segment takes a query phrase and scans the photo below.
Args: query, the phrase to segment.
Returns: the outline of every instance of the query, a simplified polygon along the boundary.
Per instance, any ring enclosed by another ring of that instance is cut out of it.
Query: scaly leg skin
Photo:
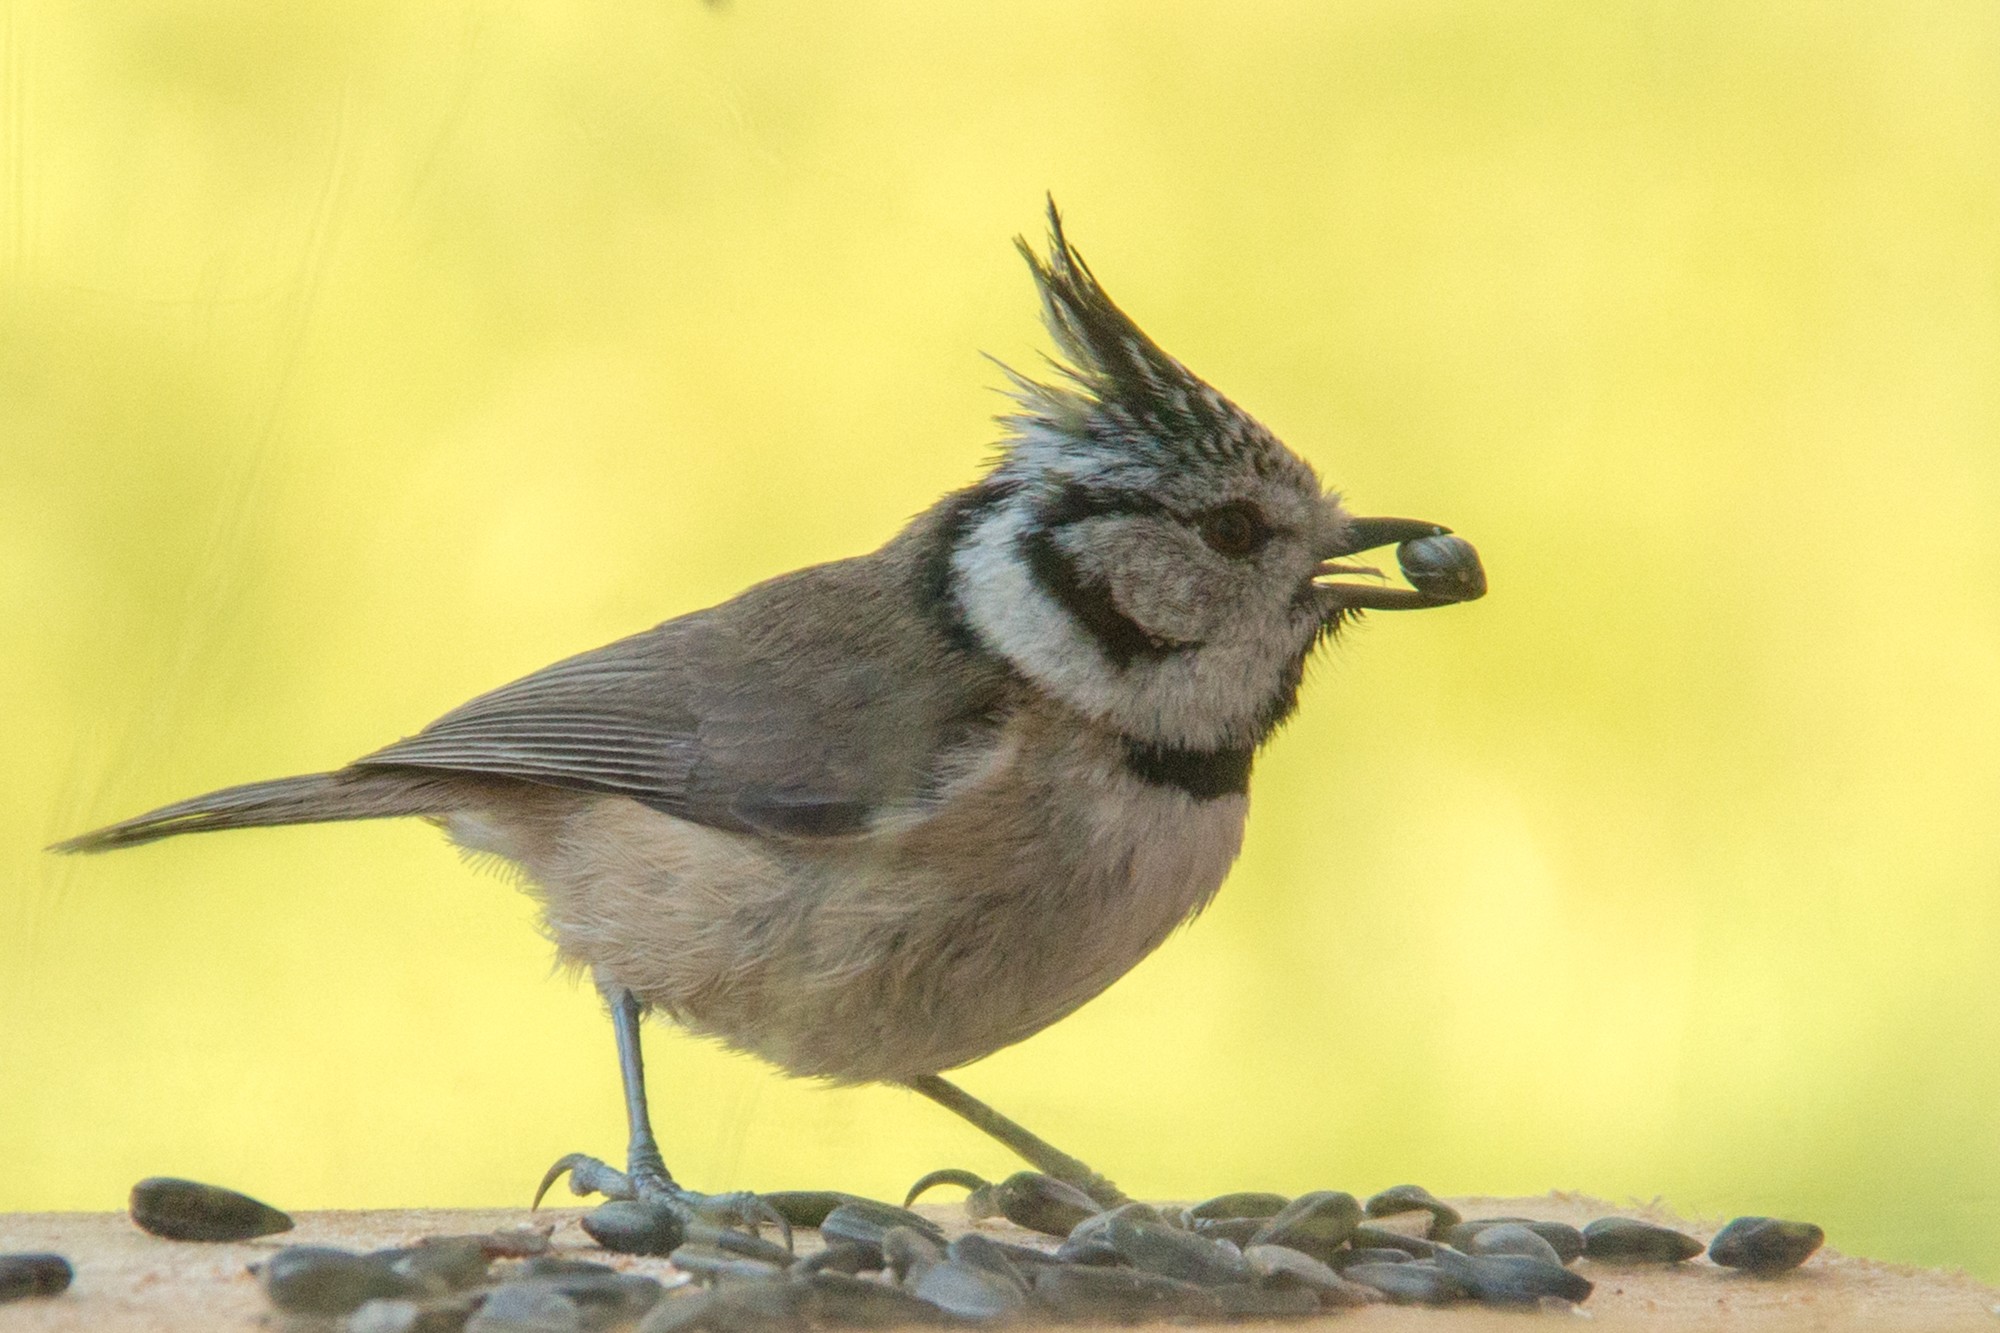
[[[967,1093],[938,1075],[926,1075],[908,1079],[904,1085],[950,1110],[1010,1148],[1038,1170],[1079,1189],[1106,1210],[1132,1201],[1113,1182]]]
[[[684,1221],[696,1220],[723,1227],[742,1227],[754,1233],[764,1221],[778,1225],[788,1249],[792,1246],[791,1226],[776,1210],[754,1193],[703,1194],[683,1188],[668,1171],[651,1126],[646,1096],[640,1030],[643,1008],[631,992],[623,987],[603,987],[615,1032],[628,1122],[627,1170],[621,1172],[598,1158],[579,1153],[566,1154],[549,1168],[535,1193],[532,1210],[557,1180],[568,1174],[570,1192],[580,1197],[598,1193],[610,1199],[635,1200],[676,1214]]]

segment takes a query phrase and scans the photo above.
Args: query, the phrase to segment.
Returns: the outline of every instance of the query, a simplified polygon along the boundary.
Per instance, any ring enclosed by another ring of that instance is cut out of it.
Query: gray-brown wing
[[[357,767],[411,767],[507,777],[625,795],[665,809],[683,801],[700,731],[671,642],[664,626],[563,661],[463,704],[418,733],[363,758]]]
[[[793,613],[800,590],[772,590],[731,616],[726,608],[698,613],[562,662],[471,701],[418,733],[359,760],[357,768],[401,767],[500,776],[563,787],[623,795],[667,813],[716,827],[802,836],[831,836],[862,831],[879,811],[922,807],[950,772],[964,771],[966,757],[996,734],[998,702],[993,682],[949,670],[919,670],[922,628],[847,600],[838,622],[807,630]],[[825,595],[839,595],[842,580],[821,575]]]

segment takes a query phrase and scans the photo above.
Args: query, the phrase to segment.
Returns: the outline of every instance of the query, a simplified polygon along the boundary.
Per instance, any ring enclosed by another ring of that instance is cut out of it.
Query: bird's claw
[[[922,1195],[938,1185],[958,1185],[979,1196],[983,1191],[990,1196],[991,1182],[965,1169],[945,1168],[929,1172],[914,1183],[907,1192],[903,1207],[908,1208]]]
[[[777,1227],[787,1251],[793,1249],[793,1231],[791,1223],[775,1206],[754,1192],[740,1191],[723,1194],[705,1195],[682,1190],[679,1197],[690,1207],[695,1217],[724,1226],[739,1228],[760,1236],[762,1225],[769,1224]]]
[[[580,1198],[596,1194],[611,1200],[634,1200],[677,1215],[683,1222],[698,1221],[722,1228],[741,1228],[756,1236],[764,1223],[777,1227],[787,1251],[793,1248],[792,1224],[770,1203],[751,1191],[740,1191],[721,1194],[705,1194],[683,1188],[661,1169],[641,1164],[630,1171],[620,1171],[602,1160],[583,1153],[570,1153],[557,1160],[546,1172],[534,1194],[531,1211],[537,1207],[555,1182],[567,1174],[569,1191]]]
[[[570,1153],[557,1160],[544,1175],[531,1201],[531,1212],[538,1207],[543,1198],[556,1181],[568,1174],[570,1191],[579,1198],[596,1194],[611,1199],[631,1200],[641,1197],[630,1176],[599,1159],[582,1153]]]

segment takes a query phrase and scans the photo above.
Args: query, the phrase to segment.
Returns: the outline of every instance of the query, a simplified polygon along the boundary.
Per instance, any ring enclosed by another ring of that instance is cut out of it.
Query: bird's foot
[[[709,1195],[680,1186],[657,1158],[635,1161],[623,1172],[588,1154],[572,1153],[561,1158],[547,1170],[535,1193],[531,1209],[537,1206],[556,1181],[567,1174],[570,1192],[579,1197],[598,1195],[613,1201],[633,1201],[676,1218],[690,1232],[712,1229],[738,1229],[757,1236],[765,1223],[777,1226],[787,1250],[793,1248],[792,1227],[783,1215],[762,1197],[748,1190]]]

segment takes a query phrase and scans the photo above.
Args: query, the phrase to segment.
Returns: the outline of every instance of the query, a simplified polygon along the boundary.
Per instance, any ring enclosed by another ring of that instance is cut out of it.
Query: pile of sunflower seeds
[[[1105,1210],[1071,1185],[1028,1171],[992,1184],[963,1172],[938,1172],[917,1183],[905,1205],[938,1183],[967,1185],[970,1218],[1003,1217],[1059,1244],[1019,1245],[974,1230],[950,1240],[935,1222],[906,1208],[839,1192],[797,1191],[759,1196],[785,1228],[784,1242],[632,1201],[607,1203],[584,1216],[583,1229],[610,1251],[667,1257],[681,1276],[673,1282],[551,1253],[545,1229],[430,1237],[408,1246],[362,1253],[322,1246],[285,1247],[254,1269],[282,1327],[295,1333],[788,1333],[806,1329],[1040,1321],[1137,1322],[1297,1317],[1379,1302],[1567,1308],[1590,1297],[1593,1283],[1570,1267],[1580,1258],[1608,1265],[1681,1264],[1705,1249],[1696,1237],[1632,1218],[1607,1217],[1582,1228],[1527,1218],[1466,1218],[1419,1186],[1398,1186],[1363,1201],[1343,1192],[1229,1194],[1174,1211],[1133,1203]],[[157,1177],[134,1187],[130,1215],[146,1231],[180,1241],[238,1241],[291,1228],[287,1215],[231,1190]],[[1824,1240],[1815,1225],[1749,1216],[1729,1223],[1706,1248],[1715,1263],[1767,1276],[1799,1266]],[[0,1256],[0,1300],[61,1292],[70,1270],[57,1255]],[[791,1230],[817,1229],[823,1247],[795,1255]]]

